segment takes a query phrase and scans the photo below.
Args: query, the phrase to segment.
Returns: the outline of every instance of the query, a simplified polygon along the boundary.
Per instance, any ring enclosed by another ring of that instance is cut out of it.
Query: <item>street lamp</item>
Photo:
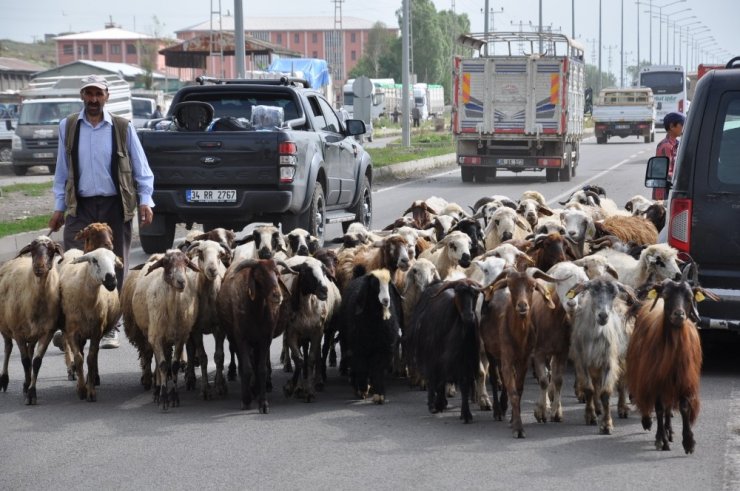
[[[670,33],[669,32],[670,24],[669,24],[671,16],[681,13],[690,11],[692,8],[686,8],[681,10],[667,14],[666,15],[666,63],[668,63],[669,53],[669,42],[670,38],[669,37]],[[674,58],[675,60],[675,55]]]
[[[698,20],[696,21],[681,25],[674,23],[674,55],[675,53],[675,48],[676,44],[675,39],[675,27],[678,27],[679,33],[678,47],[679,49],[678,59],[678,63],[681,64],[682,54],[682,41],[684,37],[684,28],[686,28],[686,32],[685,36],[688,37],[689,33],[689,27],[694,25],[702,23]],[[688,62],[684,65],[688,71]],[[674,61],[675,64],[675,58]]]
[[[663,16],[662,11],[665,7],[666,8],[676,4],[685,2],[687,0],[675,0],[675,1],[662,5],[653,7],[659,10],[659,16]],[[662,64],[662,22],[659,25],[659,64]],[[650,5],[650,13],[651,17],[650,22],[651,36],[651,44],[652,42],[652,19],[653,9],[652,0],[651,0]],[[651,45],[651,56],[652,54],[652,43]],[[651,65],[652,63],[652,57],[651,59]]]

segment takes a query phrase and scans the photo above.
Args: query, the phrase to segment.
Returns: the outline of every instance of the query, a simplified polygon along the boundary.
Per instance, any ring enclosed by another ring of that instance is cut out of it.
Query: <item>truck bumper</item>
[[[187,202],[184,190],[155,190],[153,197],[156,206],[155,212],[172,214],[178,216],[179,221],[188,222],[238,221],[251,220],[265,215],[283,213],[288,212],[292,203],[293,193],[288,190],[237,190],[236,202],[193,203]]]
[[[514,157],[510,156],[500,157],[475,155],[477,156],[466,156],[460,155],[456,158],[459,166],[481,167],[494,168],[519,172],[527,170],[541,170],[549,168],[562,168],[564,162],[562,157],[558,156],[538,156],[534,157],[528,156],[524,156]]]
[[[721,298],[720,302],[707,301],[699,303],[698,306],[700,317],[699,327],[702,329],[730,331],[740,335],[740,290],[732,289],[707,288],[705,289]]]
[[[634,122],[630,123],[624,122],[619,123],[596,123],[594,129],[596,136],[616,136],[620,137],[637,136],[648,136],[652,131],[652,124],[645,122]]]
[[[12,150],[12,161],[14,166],[21,167],[41,166],[56,165],[57,155],[57,149],[55,148],[42,150],[41,149],[31,150]]]

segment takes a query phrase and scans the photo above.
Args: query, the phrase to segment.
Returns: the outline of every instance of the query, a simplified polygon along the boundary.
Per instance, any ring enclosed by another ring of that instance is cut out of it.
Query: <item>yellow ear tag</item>
[[[653,289],[648,292],[647,297],[649,299],[655,299],[657,296],[657,291],[654,289]]]
[[[702,292],[698,291],[695,294],[695,298],[696,302],[701,302],[705,300],[706,298],[704,294]]]
[[[576,295],[575,291],[573,290],[569,290],[566,295],[567,298],[569,299],[573,299]]]

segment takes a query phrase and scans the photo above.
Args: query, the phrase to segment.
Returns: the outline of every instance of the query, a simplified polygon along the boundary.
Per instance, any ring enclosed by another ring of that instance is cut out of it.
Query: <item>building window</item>
[[[278,44],[282,44],[282,35],[281,33],[277,33],[276,38],[276,43]]]
[[[136,46],[135,44],[126,44],[126,53],[129,55],[134,55],[137,53]]]
[[[78,55],[82,56],[86,56],[88,53],[88,46],[86,45],[80,45],[77,47],[78,51]]]
[[[297,33],[295,33],[293,37],[294,43],[299,43],[300,41],[300,35]]]
[[[121,48],[119,44],[114,44],[110,46],[110,53],[113,55],[120,55],[121,53]]]
[[[351,53],[351,60],[354,61],[356,60],[356,51],[352,50]]]
[[[351,34],[351,43],[355,43],[356,41],[356,34],[357,33],[353,32]]]
[[[312,57],[314,58],[318,58],[318,53],[317,51],[313,51],[312,53]]]
[[[99,44],[94,44],[93,47],[93,54],[96,55],[102,55],[103,53],[103,46]]]
[[[318,37],[317,33],[312,33],[312,41],[313,43],[317,43],[318,41]]]
[[[72,44],[64,44],[63,47],[63,54],[66,55],[73,55],[74,53],[74,49]]]

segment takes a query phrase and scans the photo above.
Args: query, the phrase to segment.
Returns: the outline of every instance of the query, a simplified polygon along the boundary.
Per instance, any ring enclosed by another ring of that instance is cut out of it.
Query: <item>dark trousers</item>
[[[75,240],[75,236],[88,225],[97,222],[106,223],[110,226],[113,233],[113,251],[123,262],[125,268],[116,271],[117,277],[117,287],[119,291],[122,286],[123,280],[128,270],[128,258],[132,235],[132,222],[123,222],[123,209],[120,196],[113,196],[109,197],[78,197],[77,216],[66,215],[63,235],[65,250],[72,248],[84,249],[84,241]]]

